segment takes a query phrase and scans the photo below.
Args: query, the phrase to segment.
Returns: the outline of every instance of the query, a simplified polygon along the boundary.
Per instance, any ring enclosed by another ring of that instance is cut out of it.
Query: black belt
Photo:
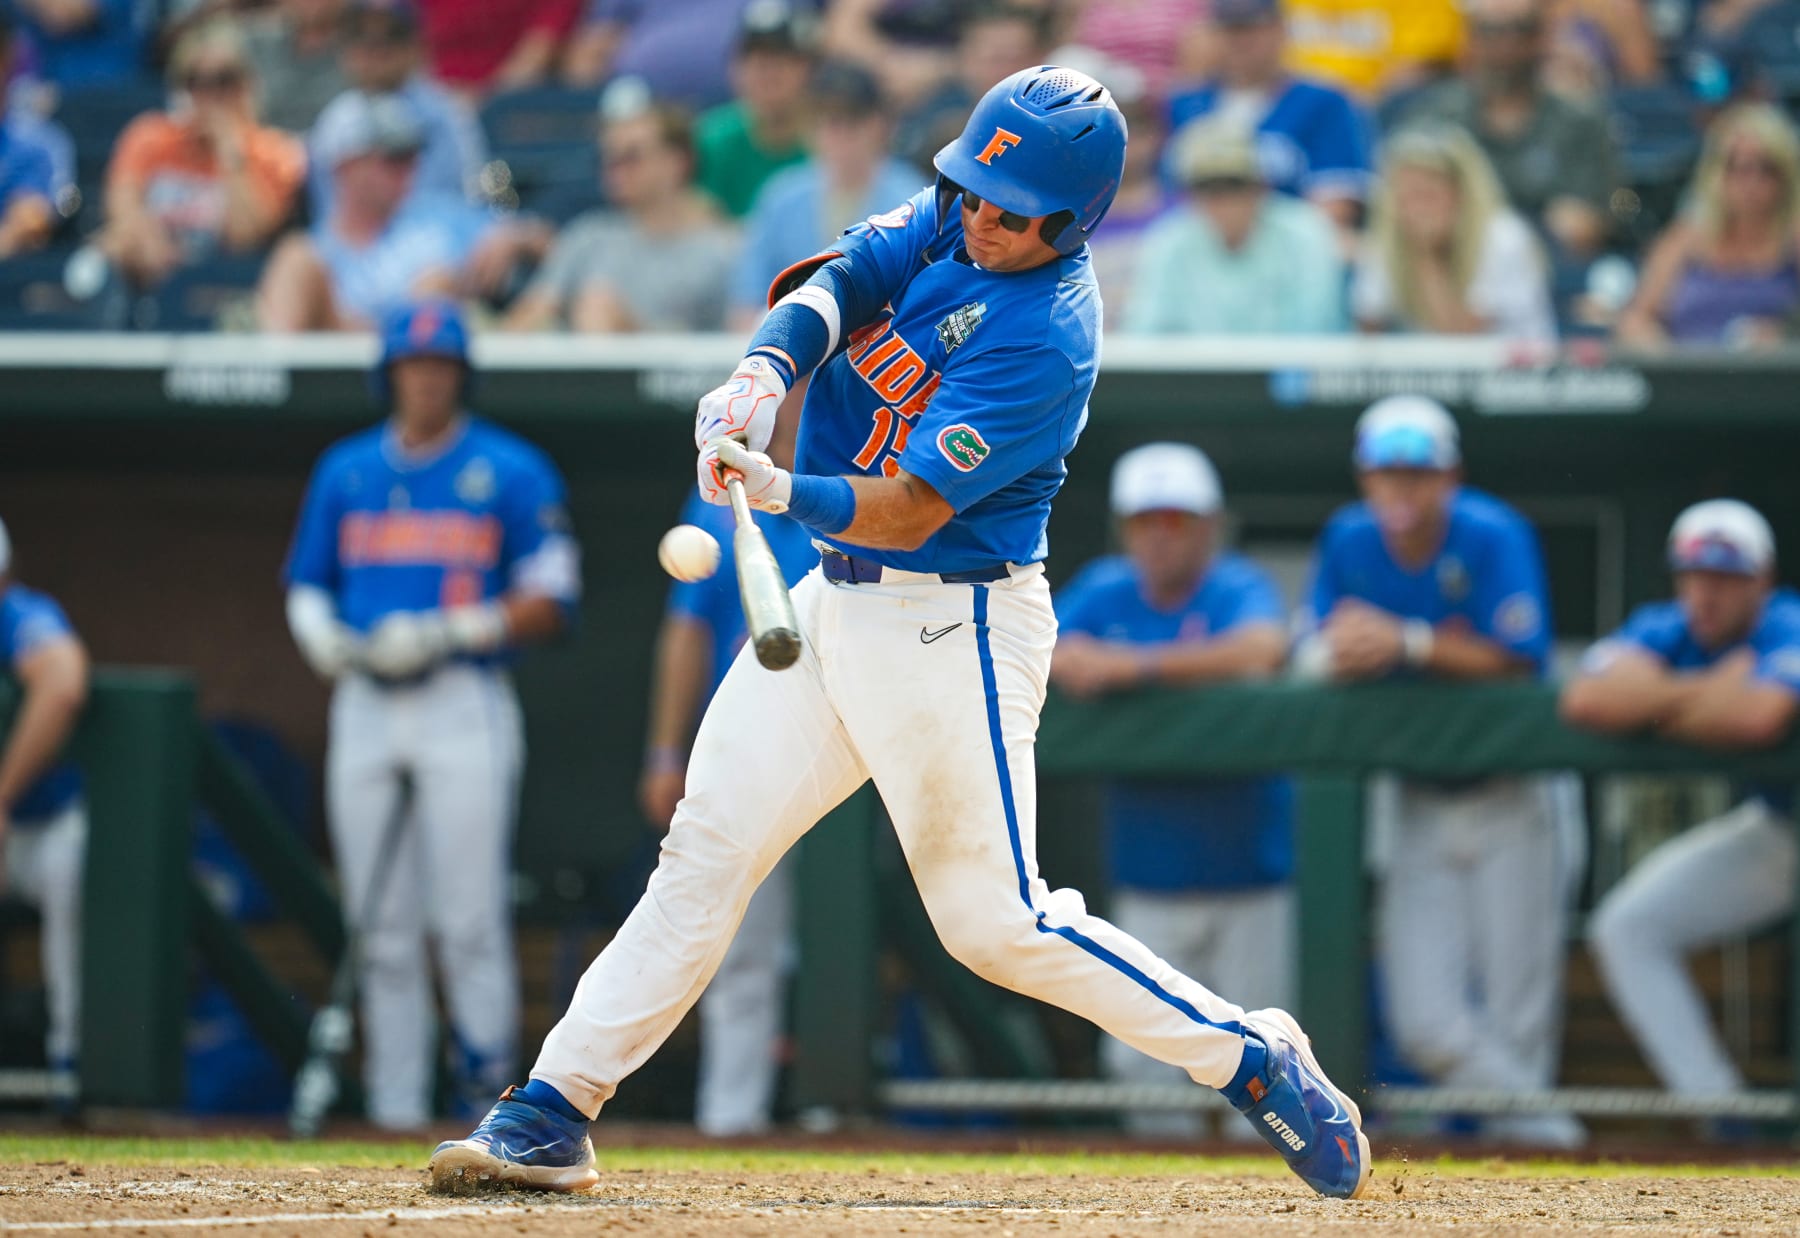
[[[842,584],[881,583],[884,571],[883,565],[869,559],[848,555],[831,550],[821,552],[821,566],[824,576],[832,582]],[[1006,564],[998,564],[988,567],[957,572],[914,574],[925,576],[935,575],[942,584],[978,584],[1007,579],[1011,574]]]

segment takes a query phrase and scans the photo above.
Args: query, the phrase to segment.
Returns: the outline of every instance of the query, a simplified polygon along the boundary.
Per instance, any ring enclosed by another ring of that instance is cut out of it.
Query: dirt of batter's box
[[[593,1192],[575,1196],[505,1193],[473,1199],[428,1194],[421,1170],[284,1169],[260,1178],[239,1169],[126,1169],[58,1164],[0,1166],[0,1229],[11,1236],[70,1232],[205,1235],[441,1235],[445,1238],[488,1238],[495,1235],[848,1235],[1108,1235],[1214,1233],[1237,1235],[1409,1234],[1431,1229],[1483,1235],[1577,1232],[1642,1235],[1800,1234],[1800,1178],[1463,1178],[1380,1164],[1368,1200],[1320,1201],[1293,1179],[1227,1176],[1102,1178],[1076,1175],[832,1173],[767,1174],[610,1172]]]

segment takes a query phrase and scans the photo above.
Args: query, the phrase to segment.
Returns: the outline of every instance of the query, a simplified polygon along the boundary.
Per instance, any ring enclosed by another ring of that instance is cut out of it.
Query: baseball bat
[[[784,670],[797,661],[801,650],[800,630],[786,581],[762,531],[754,522],[740,479],[733,474],[725,480],[736,523],[733,539],[741,603],[757,659],[767,670]]]
[[[360,970],[363,926],[373,921],[393,868],[413,795],[412,771],[402,770],[398,772],[396,802],[385,827],[360,916],[347,925],[343,951],[331,983],[327,1003],[315,1012],[309,1028],[307,1057],[296,1076],[289,1117],[290,1133],[297,1138],[313,1138],[340,1093],[340,1070],[352,1040],[354,1002]]]

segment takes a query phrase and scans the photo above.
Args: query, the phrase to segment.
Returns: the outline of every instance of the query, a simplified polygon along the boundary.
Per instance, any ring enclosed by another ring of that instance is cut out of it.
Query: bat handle
[[[754,524],[752,513],[744,492],[742,477],[734,473],[726,475],[725,484],[737,525],[742,527]]]

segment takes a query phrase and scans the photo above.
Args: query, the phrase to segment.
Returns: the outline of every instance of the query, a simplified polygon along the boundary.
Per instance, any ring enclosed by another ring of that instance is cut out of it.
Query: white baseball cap
[[[10,567],[10,542],[4,521],[0,521],[0,575],[4,575]]]
[[[1757,576],[1772,567],[1775,557],[1774,536],[1766,519],[1752,507],[1738,500],[1721,499],[1701,502],[1684,510],[1673,523],[1668,542],[1668,560],[1671,571],[1704,570]]]
[[[346,161],[373,153],[404,155],[418,152],[425,144],[424,131],[415,108],[405,97],[395,94],[375,94],[350,89],[332,100],[316,120],[311,137],[313,157],[325,168],[335,168]]]
[[[1200,515],[1214,514],[1222,507],[1222,487],[1216,470],[1204,452],[1191,445],[1169,442],[1143,444],[1121,456],[1116,462],[1111,477],[1111,507],[1115,516],[1123,518],[1154,510],[1178,510]]]
[[[1359,469],[1404,468],[1447,470],[1460,465],[1460,436],[1455,420],[1442,404],[1428,397],[1413,395],[1394,395],[1375,402],[1360,416],[1355,429],[1354,462]]]

